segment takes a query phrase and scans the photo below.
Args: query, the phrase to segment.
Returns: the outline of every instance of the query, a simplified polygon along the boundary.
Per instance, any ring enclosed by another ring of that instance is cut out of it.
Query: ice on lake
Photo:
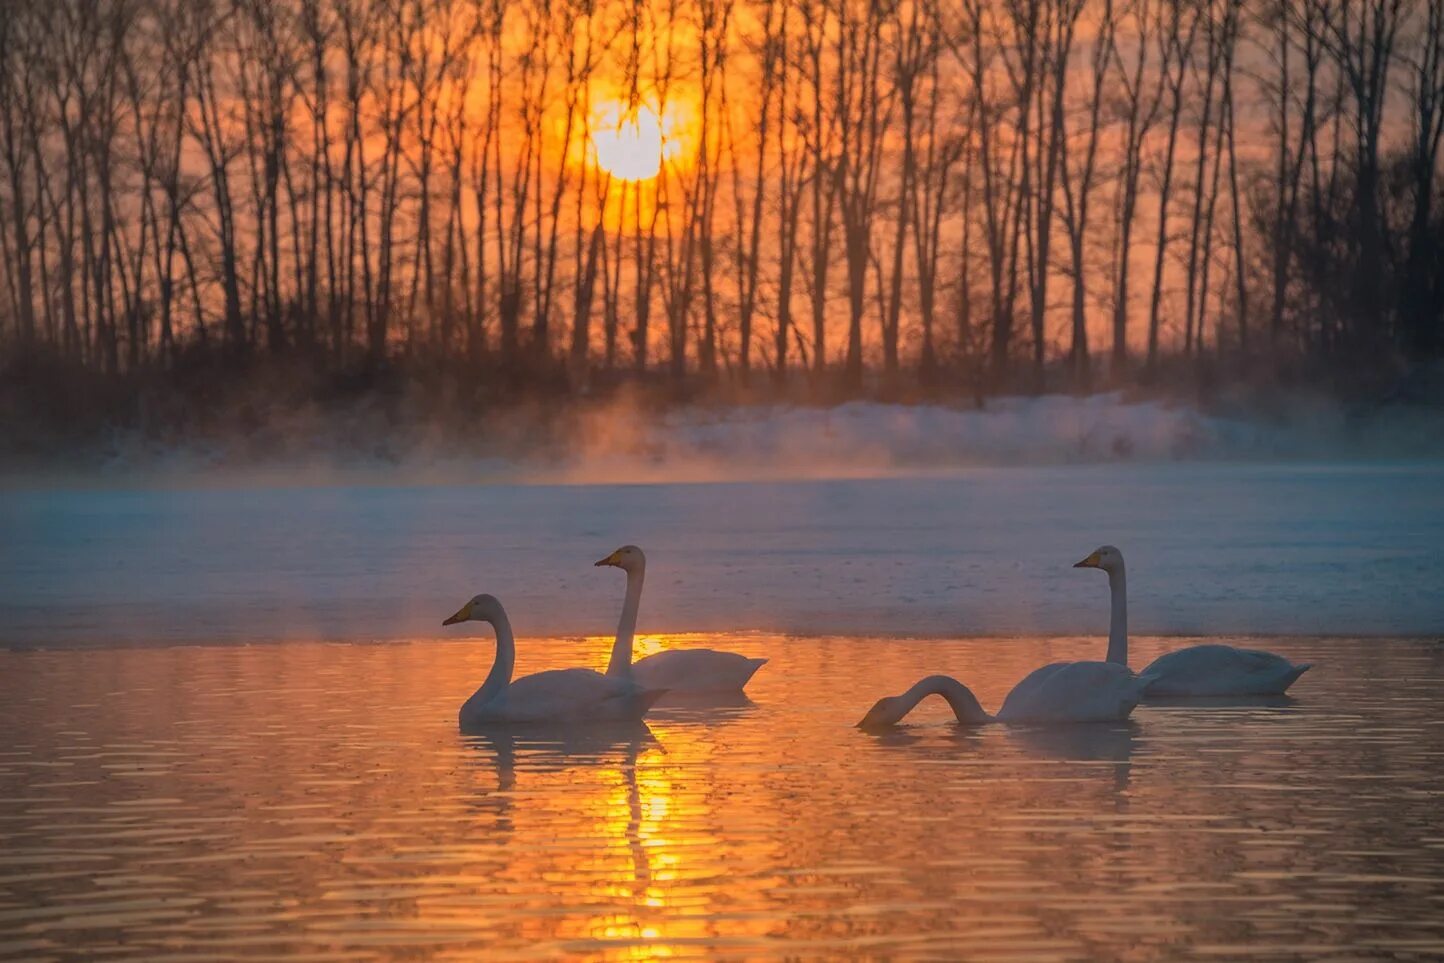
[[[596,634],[614,627],[622,589],[618,575],[590,563],[628,541],[645,547],[650,561],[642,625],[651,630],[954,635],[1106,632],[1107,598],[1103,582],[1069,566],[1101,543],[1117,544],[1129,557],[1131,624],[1144,632],[1418,635],[1444,626],[1444,464],[1190,464],[994,468],[878,478],[694,484],[444,485],[353,484],[306,487],[14,488],[0,493],[0,643],[36,645],[427,637],[464,600],[483,590],[504,599],[519,634]]]

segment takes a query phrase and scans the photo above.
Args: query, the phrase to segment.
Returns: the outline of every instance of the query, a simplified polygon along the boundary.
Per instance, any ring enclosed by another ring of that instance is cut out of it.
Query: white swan
[[[1271,653],[1216,644],[1201,644],[1165,654],[1152,662],[1139,676],[1150,678],[1146,696],[1217,696],[1281,694],[1309,668],[1310,664],[1294,664],[1285,658]],[[1108,574],[1111,597],[1108,661],[1126,667],[1128,655],[1126,569],[1121,551],[1114,546],[1103,546],[1075,565],[1079,568],[1099,568]]]
[[[902,694],[879,699],[858,724],[856,728],[875,729],[896,725],[923,700],[932,695],[939,695],[949,703],[958,722],[967,725],[981,725],[995,720],[984,710],[974,695],[965,685],[950,677],[942,675],[932,675],[922,679]]]
[[[1101,662],[1052,663],[1033,672],[1014,687],[995,716],[989,715],[967,687],[951,677],[940,675],[927,676],[901,695],[880,699],[858,724],[858,728],[871,729],[895,725],[928,696],[940,695],[949,703],[959,724],[978,725],[990,722],[1056,724],[1111,722],[1126,720],[1142,697],[1147,680],[1134,675],[1124,666]]]
[[[493,667],[480,688],[462,705],[458,716],[462,729],[499,723],[566,723],[582,721],[639,721],[664,690],[642,687],[629,679],[607,676],[590,669],[578,668],[544,671],[512,681],[515,658],[515,642],[509,620],[499,600],[488,594],[479,594],[443,622],[444,626],[472,620],[492,624],[496,638],[496,655]]]
[[[647,560],[641,549],[628,544],[596,562],[596,566],[617,566],[627,574],[626,593],[616,637],[606,673],[609,677],[629,679],[644,687],[665,689],[672,693],[740,691],[767,660],[708,649],[669,650],[632,662],[632,650]]]

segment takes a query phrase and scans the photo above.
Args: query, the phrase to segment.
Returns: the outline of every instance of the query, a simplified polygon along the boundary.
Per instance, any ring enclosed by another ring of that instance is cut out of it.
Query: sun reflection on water
[[[670,642],[663,637],[653,636],[641,636],[634,639],[633,653],[635,659],[639,659],[678,647],[677,641]]]
[[[533,727],[458,735],[454,708],[489,668],[490,652],[470,644],[269,647],[0,654],[0,722],[14,737],[0,760],[0,901],[34,957],[81,956],[103,919],[117,957],[403,956],[428,959],[697,956],[1166,957],[1344,943],[1377,949],[1407,938],[1422,956],[1444,953],[1442,931],[1425,923],[1444,891],[1434,800],[1444,788],[1444,751],[1433,706],[1444,667],[1396,643],[1360,648],[1283,639],[1275,647],[1327,667],[1288,705],[1140,709],[1130,724],[1064,732],[951,726],[944,706],[920,706],[916,725],[875,736],[851,728],[864,705],[944,665],[967,679],[990,707],[1031,664],[1088,655],[1094,640],[937,641],[648,636],[648,648],[708,644],[772,658],[739,705],[670,708],[635,726]],[[604,665],[610,638],[526,641],[517,673],[570,664]],[[1178,641],[1138,640],[1140,659]]]

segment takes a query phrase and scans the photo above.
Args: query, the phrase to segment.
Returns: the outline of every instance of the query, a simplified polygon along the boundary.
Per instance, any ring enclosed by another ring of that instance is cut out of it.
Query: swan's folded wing
[[[499,700],[495,711],[513,721],[564,721],[571,720],[639,718],[657,697],[631,681],[607,676],[590,669],[573,668],[545,671],[514,680]]]
[[[740,691],[767,659],[750,658],[739,654],[709,649],[679,649],[662,652],[639,660],[632,665],[632,677],[640,684],[647,687],[668,689],[675,692],[700,691]]]
[[[1115,721],[1125,720],[1140,701],[1143,687],[1138,678],[1125,666],[1110,662],[1086,661],[1045,667],[1053,670],[1034,683],[1033,679],[1042,669],[1025,679],[1009,696],[998,716],[999,720],[1015,722],[1068,723]],[[1030,687],[1017,700],[1013,695],[1026,684]]]
[[[1043,696],[1052,704],[1065,708],[1062,721],[1094,722],[1120,721],[1128,717],[1141,700],[1145,685],[1127,666],[1105,661],[1086,661],[1071,664],[1065,671],[1054,674],[1045,686]]]
[[[1039,694],[1047,680],[1059,671],[1068,667],[1073,663],[1060,662],[1046,665],[1035,670],[1014,686],[1005,699],[997,714],[998,719],[1005,719],[1012,715],[1030,712],[1037,702]]]
[[[1232,650],[1238,659],[1240,666],[1251,672],[1265,673],[1271,673],[1292,667],[1292,663],[1284,657],[1276,654],[1261,650],[1237,648]]]
[[[1202,644],[1188,647],[1161,655],[1140,674],[1157,677],[1148,690],[1151,695],[1217,695],[1260,694],[1284,691],[1307,667],[1294,666],[1288,659],[1266,651],[1237,648],[1220,644]]]

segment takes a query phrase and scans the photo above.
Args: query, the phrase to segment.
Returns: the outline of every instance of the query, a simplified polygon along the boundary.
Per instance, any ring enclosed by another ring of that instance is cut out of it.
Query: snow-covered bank
[[[395,485],[98,490],[13,488],[0,493],[0,641],[13,644],[241,641],[292,637],[358,639],[441,636],[440,620],[476,591],[492,591],[508,603],[519,634],[602,634],[614,628],[623,587],[615,572],[590,565],[622,542],[641,543],[651,558],[641,625],[643,633],[756,629],[810,634],[865,633],[972,635],[1007,633],[1104,634],[1108,609],[1103,579],[1069,566],[1100,543],[1112,542],[1128,552],[1133,629],[1140,633],[1438,634],[1444,622],[1444,465],[1262,465],[1189,463],[972,469],[915,477],[703,484]]]
[[[1115,394],[994,398],[984,406],[852,402],[832,407],[772,405],[658,407],[633,395],[573,408],[485,413],[445,425],[429,421],[419,412],[278,407],[234,419],[235,424],[183,439],[119,432],[77,458],[64,478],[92,483],[279,483],[394,482],[406,483],[691,481],[863,477],[982,466],[1297,460],[1444,459],[1444,409],[1404,405],[1352,410],[1318,399],[1277,404],[1269,415],[1207,413],[1180,403],[1131,399]]]

